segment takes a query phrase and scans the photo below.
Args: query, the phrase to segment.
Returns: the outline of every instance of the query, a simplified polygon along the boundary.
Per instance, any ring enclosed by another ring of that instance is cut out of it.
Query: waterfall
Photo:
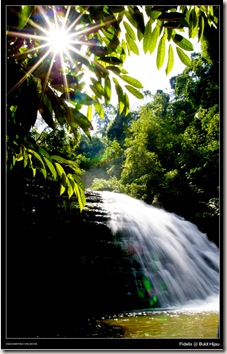
[[[184,305],[194,300],[205,300],[215,295],[218,299],[219,289],[219,250],[217,246],[208,239],[207,235],[203,233],[192,223],[173,213],[168,212],[145,203],[123,194],[104,191],[99,193],[103,201],[104,207],[111,217],[107,225],[111,230],[117,242],[120,242],[124,251],[140,264],[143,274],[143,278],[138,281],[138,296],[143,296],[141,288],[142,284],[149,296],[151,307],[160,307],[164,308]]]

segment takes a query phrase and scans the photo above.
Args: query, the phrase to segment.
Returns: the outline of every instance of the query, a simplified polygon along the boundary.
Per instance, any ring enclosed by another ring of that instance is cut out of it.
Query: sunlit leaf
[[[63,168],[58,162],[54,162],[56,167],[56,169],[60,178],[62,178],[63,175],[65,175],[65,172]]]
[[[66,117],[69,124],[73,132],[75,133],[75,130],[76,132],[78,126],[84,131],[86,135],[90,136],[90,133],[87,131],[93,129],[92,125],[89,119],[83,114],[79,111],[75,109],[73,109],[72,111],[71,109],[71,114]]]
[[[177,47],[176,46],[176,50],[179,57],[183,64],[187,66],[191,66],[191,62],[190,58],[186,55],[184,51]]]
[[[152,20],[150,19],[147,23],[145,29],[143,43],[143,49],[145,54],[147,53],[151,45],[152,37],[152,29],[151,24],[152,26]]]
[[[61,183],[60,184],[60,193],[58,194],[62,195],[65,191],[66,190],[65,186]]]
[[[43,156],[43,158],[45,162],[53,176],[54,179],[57,179],[57,174],[56,169],[55,169],[53,164],[52,163],[47,157]]]
[[[128,95],[125,93],[124,96],[124,109],[123,113],[125,114],[126,117],[128,115],[130,106],[129,101]]]
[[[92,113],[93,109],[92,111],[92,105],[90,105],[89,107],[88,105],[87,113],[87,117],[90,122],[92,118]]]
[[[126,89],[132,94],[139,99],[142,99],[144,97],[142,93],[137,90],[133,87],[129,85],[125,85]]]
[[[74,189],[75,183],[71,174],[67,174],[67,178],[66,181],[68,189],[67,190],[68,195],[69,199],[70,199],[74,192]]]
[[[176,34],[172,36],[172,40],[175,41],[173,42],[183,49],[189,51],[193,51],[194,49],[192,44],[189,40],[178,34]]]
[[[168,75],[171,71],[173,67],[174,61],[174,56],[173,49],[170,43],[168,53],[168,60],[166,70],[166,75]]]
[[[133,86],[137,88],[143,88],[143,85],[138,80],[127,75],[121,75],[120,77],[126,82]]]
[[[204,18],[202,14],[199,16],[198,34],[198,40],[202,40],[201,39],[203,36],[205,24]]]
[[[104,110],[102,104],[99,104],[101,103],[97,101],[94,105],[96,111],[101,118],[104,118]]]
[[[152,32],[151,40],[150,43],[149,50],[150,54],[152,54],[156,47],[157,42],[159,35],[159,29],[157,25]]]
[[[139,55],[139,50],[137,45],[133,39],[126,33],[126,36],[127,44],[130,50],[136,54],[137,55]]]
[[[160,41],[159,41],[157,54],[156,61],[156,65],[158,70],[162,67],[164,62],[165,56],[165,49],[166,41],[164,36],[162,37],[161,37]]]
[[[128,22],[124,21],[123,22],[124,26],[126,30],[126,31],[131,38],[135,40],[136,38],[135,32],[134,31],[131,26],[130,26]]]
[[[70,93],[70,101],[72,101],[85,105],[91,105],[95,102],[94,101],[91,97],[84,93],[78,92],[72,92],[74,93]]]
[[[26,150],[33,155],[40,163],[41,164],[41,168],[44,168],[44,164],[42,159],[40,155],[35,151],[31,149]]]
[[[24,28],[28,21],[34,9],[34,6],[29,6],[25,5],[27,6],[21,6],[21,11],[19,15],[18,25],[18,29],[20,30]]]
[[[109,103],[111,98],[111,81],[108,75],[105,80],[105,85],[104,89],[105,93],[105,104],[108,106]]]

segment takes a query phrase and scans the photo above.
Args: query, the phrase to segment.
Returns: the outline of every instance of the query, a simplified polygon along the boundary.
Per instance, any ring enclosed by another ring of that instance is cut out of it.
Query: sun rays
[[[71,69],[76,67],[75,56],[78,56],[86,61],[90,65],[92,59],[92,64],[105,70],[100,64],[93,60],[92,56],[86,54],[87,48],[95,45],[88,38],[88,34],[101,28],[104,24],[89,24],[82,27],[79,21],[83,13],[77,15],[76,19],[71,19],[71,6],[67,6],[62,12],[62,8],[52,6],[45,9],[41,6],[36,6],[35,15],[27,21],[27,25],[21,30],[15,31],[16,30],[6,32],[8,37],[13,37],[12,41],[12,45],[14,40],[17,47],[17,40],[21,39],[20,46],[17,52],[11,55],[19,62],[27,59],[26,63],[30,60],[35,63],[29,66],[24,65],[24,75],[18,83],[13,87],[9,89],[8,94],[18,88],[29,76],[49,63],[49,67],[46,71],[46,76],[44,80],[44,88],[48,83],[53,74],[52,70],[56,62],[60,62],[59,66],[63,80],[65,91],[67,97],[69,89],[67,79],[67,72],[66,68],[70,63]],[[45,25],[42,27],[38,24],[41,22]],[[88,8],[84,8],[85,13]]]

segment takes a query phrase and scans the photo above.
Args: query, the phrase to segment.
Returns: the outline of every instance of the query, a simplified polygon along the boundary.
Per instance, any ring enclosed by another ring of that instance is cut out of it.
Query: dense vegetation
[[[4,260],[7,267],[7,295],[6,308],[8,336],[15,338],[68,336],[84,335],[83,325],[87,325],[87,318],[96,308],[98,296],[92,256],[102,253],[103,259],[108,256],[108,242],[99,242],[97,248],[93,247],[94,242],[103,238],[100,229],[86,222],[85,188],[94,190],[107,189],[127,194],[180,215],[194,222],[218,245],[219,217],[220,159],[220,77],[219,38],[220,32],[218,27],[219,7],[205,6],[139,6],[44,6],[7,6],[7,145],[7,246]],[[152,53],[157,48],[157,67],[161,68],[167,55],[166,73],[170,73],[174,62],[172,47],[176,47],[179,58],[185,63],[186,67],[182,74],[171,78],[172,92],[167,93],[159,90],[153,95],[142,88],[140,82],[124,70],[124,61],[131,52],[138,54],[138,40],[142,43],[143,51]],[[46,52],[49,47],[46,35],[49,25],[65,18],[72,24],[71,30],[77,34],[77,42],[66,53]],[[131,111],[127,92],[134,94],[138,98],[147,97],[136,111]],[[202,45],[202,54],[194,53],[190,41],[186,39],[184,31],[188,32],[190,38],[198,38]],[[100,262],[100,281],[105,289],[109,277],[103,279],[104,267]],[[118,102],[117,108],[111,105],[112,91],[116,91]],[[117,288],[113,289],[109,286],[112,296],[119,296]],[[90,93],[84,85],[87,71]],[[105,297],[107,306],[110,298]],[[97,129],[90,133],[94,125]],[[79,332],[74,332],[77,325]]]
[[[219,163],[220,145],[219,124],[220,120],[219,109],[219,78],[216,74],[216,64],[211,64],[199,54],[192,54],[192,66],[184,70],[182,74],[171,79],[173,91],[170,95],[160,90],[151,98],[150,102],[140,107],[138,111],[132,112],[127,116],[117,113],[115,118],[109,123],[107,129],[101,129],[92,141],[82,138],[77,150],[81,157],[81,167],[86,170],[85,179],[88,187],[92,189],[108,189],[125,193],[148,203],[165,208],[170,211],[175,212],[191,220],[196,223],[213,238],[217,240],[219,212]]]
[[[116,92],[118,99],[118,114],[127,116],[130,110],[130,102],[127,92],[139,98],[143,98],[142,86],[138,79],[130,76],[124,68],[125,58],[132,53],[139,55],[138,42],[142,43],[143,52],[152,54],[157,47],[156,65],[159,70],[163,67],[165,57],[167,56],[166,74],[169,74],[174,64],[174,47],[179,58],[187,66],[192,65],[188,53],[193,52],[193,46],[184,33],[186,30],[190,38],[204,39],[207,31],[217,31],[219,8],[211,6],[69,6],[7,6],[7,24],[7,163],[9,172],[18,164],[27,169],[31,169],[34,177],[41,172],[43,177],[60,181],[60,194],[67,193],[69,197],[76,194],[81,211],[86,203],[84,192],[85,186],[81,178],[82,172],[76,154],[66,158],[60,155],[60,147],[55,146],[61,135],[73,135],[74,145],[81,139],[80,130],[91,140],[92,120],[92,108],[101,119],[105,116],[104,107],[111,103],[112,91]],[[50,136],[53,149],[49,146],[41,147],[39,138],[34,140],[30,132],[39,117],[53,130]],[[125,183],[131,183],[127,176],[125,176]],[[63,29],[64,33],[58,32],[59,28]],[[89,83],[89,93],[85,83]]]

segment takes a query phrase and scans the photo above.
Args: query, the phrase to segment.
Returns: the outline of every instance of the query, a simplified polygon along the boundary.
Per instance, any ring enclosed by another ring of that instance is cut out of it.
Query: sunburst
[[[101,24],[82,27],[80,24],[80,19],[83,14],[79,16],[72,22],[70,16],[72,6],[67,6],[67,9],[65,13],[61,12],[54,6],[49,7],[49,12],[45,10],[41,5],[36,7],[37,16],[41,16],[45,27],[42,27],[33,20],[29,18],[28,23],[33,33],[26,33],[26,31],[8,31],[7,35],[17,39],[20,38],[24,40],[23,48],[24,49],[13,55],[18,61],[26,55],[28,56],[39,52],[39,58],[36,62],[25,74],[22,78],[8,93],[13,91],[25,81],[27,77],[33,73],[36,69],[46,63],[48,58],[49,66],[46,76],[45,81],[47,83],[51,74],[54,63],[59,59],[63,76],[65,89],[67,95],[68,89],[68,85],[66,77],[66,63],[70,63],[71,67],[76,66],[72,55],[77,54],[84,58],[89,62],[91,58],[86,55],[82,50],[77,48],[91,46],[95,44],[84,39],[87,33],[91,33],[91,31],[101,28]],[[26,43],[32,40],[34,44],[30,49]],[[93,60],[93,64],[99,67],[100,65]],[[84,11],[88,10],[88,6]]]

